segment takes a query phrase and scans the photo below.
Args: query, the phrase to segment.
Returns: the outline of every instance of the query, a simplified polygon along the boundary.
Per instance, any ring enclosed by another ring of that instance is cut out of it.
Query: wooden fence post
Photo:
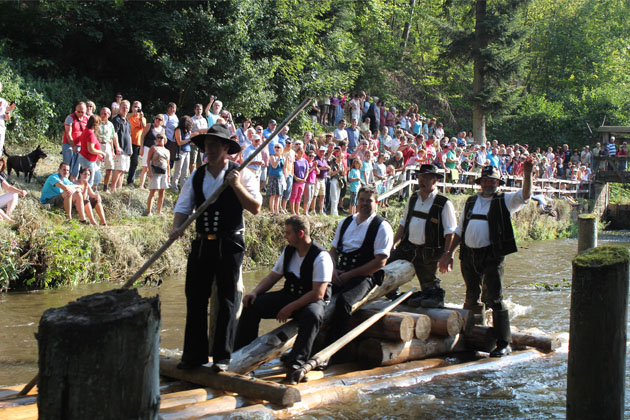
[[[627,308],[628,303],[629,255],[627,248],[620,246],[604,246],[586,251],[574,258],[572,282],[570,318],[570,339],[568,361],[567,388],[567,420],[595,419],[620,420],[624,418],[624,398]]]
[[[41,318],[37,335],[39,343],[39,383],[38,406],[40,419],[157,419],[160,402],[159,383],[159,335],[160,319],[159,298],[141,298],[136,289],[119,289],[85,296],[60,308],[47,309]]]
[[[583,214],[578,216],[578,254],[585,250],[597,247],[597,218],[595,214]]]

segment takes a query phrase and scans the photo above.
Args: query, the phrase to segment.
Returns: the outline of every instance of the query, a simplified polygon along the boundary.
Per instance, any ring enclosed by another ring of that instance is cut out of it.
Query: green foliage
[[[21,250],[18,245],[17,241],[13,234],[11,237],[0,242],[0,293],[7,291],[11,283],[15,282],[19,278],[21,271],[20,265],[16,262],[19,258]]]
[[[565,278],[562,279],[562,280],[556,283],[542,282],[538,282],[532,283],[529,285],[535,288],[535,289],[545,291],[549,291],[566,290],[571,288],[571,281]]]
[[[609,198],[609,202],[613,204],[630,204],[630,187],[624,184],[609,183],[609,191],[610,195]]]

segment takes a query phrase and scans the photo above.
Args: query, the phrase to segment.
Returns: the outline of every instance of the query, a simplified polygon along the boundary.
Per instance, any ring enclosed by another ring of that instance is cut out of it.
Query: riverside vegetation
[[[61,159],[60,146],[49,144],[45,147],[49,155],[37,168],[32,182],[28,184],[21,178],[12,180],[21,188],[28,189],[28,195],[21,200],[15,212],[16,224],[0,223],[0,290],[53,288],[81,283],[110,281],[124,282],[167,240],[172,221],[172,208],[177,197],[167,191],[164,206],[164,214],[160,216],[146,217],[146,201],[149,190],[124,188],[114,194],[102,193],[104,209],[110,226],[106,227],[84,226],[75,221],[65,223],[65,216],[60,209],[47,209],[39,203],[40,191],[47,176],[55,171]],[[246,213],[246,237],[247,251],[244,270],[273,264],[283,247],[282,222],[286,216],[272,216],[268,213],[253,216]],[[551,239],[574,236],[577,230],[571,219],[571,208],[562,200],[557,201],[558,218],[540,215],[533,202],[516,214],[514,220],[515,233],[518,241]],[[183,239],[176,241],[146,273],[142,281],[154,284],[164,277],[179,273],[183,275],[193,229],[188,229]],[[325,216],[311,216],[314,240],[328,248],[341,217]],[[378,211],[394,225],[402,216],[405,203],[390,199],[391,206]],[[452,199],[459,214],[468,195],[452,195]]]

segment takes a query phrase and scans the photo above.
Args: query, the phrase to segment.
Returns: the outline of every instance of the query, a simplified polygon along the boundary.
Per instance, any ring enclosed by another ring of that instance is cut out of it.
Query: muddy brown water
[[[312,410],[299,418],[306,419],[447,419],[468,418],[491,419],[544,419],[565,418],[565,410],[567,354],[566,349],[552,355],[499,370],[482,371],[459,375],[439,377],[417,386],[406,388],[394,388],[368,394],[360,394],[356,400]],[[511,311],[512,324],[520,328],[539,328],[547,332],[568,334],[570,297],[571,259],[575,256],[577,245],[576,240],[560,240],[523,243],[518,253],[507,257],[505,288],[505,296]],[[114,284],[93,284],[55,290],[0,294],[0,385],[13,385],[27,382],[35,375],[37,368],[37,343],[34,337],[41,314],[48,308],[61,306],[81,296],[111,289]],[[142,288],[141,293],[147,297],[159,293],[162,305],[161,352],[167,355],[180,356],[182,347],[185,311],[183,280],[182,276],[167,279],[160,288]],[[441,276],[449,304],[462,305],[465,289],[457,264],[453,273]],[[630,246],[630,232],[600,236],[600,244],[612,243]],[[246,287],[249,291],[268,271],[263,270],[245,274]],[[630,418],[630,375],[626,377],[626,418]],[[274,320],[262,324],[261,333],[277,326]],[[550,291],[535,287],[535,283],[554,285]]]

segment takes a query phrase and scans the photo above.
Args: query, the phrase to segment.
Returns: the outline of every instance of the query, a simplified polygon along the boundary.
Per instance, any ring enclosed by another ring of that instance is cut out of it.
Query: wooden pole
[[[597,218],[595,214],[583,214],[578,216],[578,254],[586,250],[597,247]]]
[[[329,359],[342,348],[353,340],[379,320],[411,295],[417,289],[413,288],[411,290],[403,294],[384,308],[378,313],[374,314],[333,343],[328,346],[313,356],[299,369],[294,372],[291,376],[290,381],[294,383],[299,383],[304,376],[310,371]]]
[[[294,388],[255,378],[229,372],[223,372],[217,373],[211,368],[203,366],[190,370],[185,370],[177,369],[178,361],[167,357],[160,357],[160,374],[167,377],[183,380],[208,387],[220,389],[224,391],[237,393],[247,398],[258,400],[266,400],[272,403],[285,406],[294,404],[300,401],[300,392]]]
[[[567,382],[567,420],[594,419],[621,420],[624,416],[625,370],[627,307],[628,303],[629,257],[628,250],[621,246],[605,246],[585,251],[574,258],[571,297],[570,333]]]
[[[37,335],[39,346],[39,383],[38,406],[40,419],[68,419],[72,418],[107,419],[133,418],[138,419],[157,419],[160,401],[158,360],[160,319],[159,298],[141,298],[136,290],[119,289],[83,297],[60,308],[47,309],[41,318]]]
[[[232,361],[229,366],[229,371],[242,374],[252,371],[262,364],[278,357],[293,346],[297,333],[297,325],[296,321],[290,321],[271,331],[259,337],[246,346],[238,350],[232,354]],[[367,300],[374,299],[383,296],[410,281],[416,275],[412,264],[406,261],[399,260],[387,265],[383,268],[384,276],[383,283],[375,288],[366,296]],[[336,298],[334,295],[331,302],[326,308],[324,325],[328,323],[334,310]]]

